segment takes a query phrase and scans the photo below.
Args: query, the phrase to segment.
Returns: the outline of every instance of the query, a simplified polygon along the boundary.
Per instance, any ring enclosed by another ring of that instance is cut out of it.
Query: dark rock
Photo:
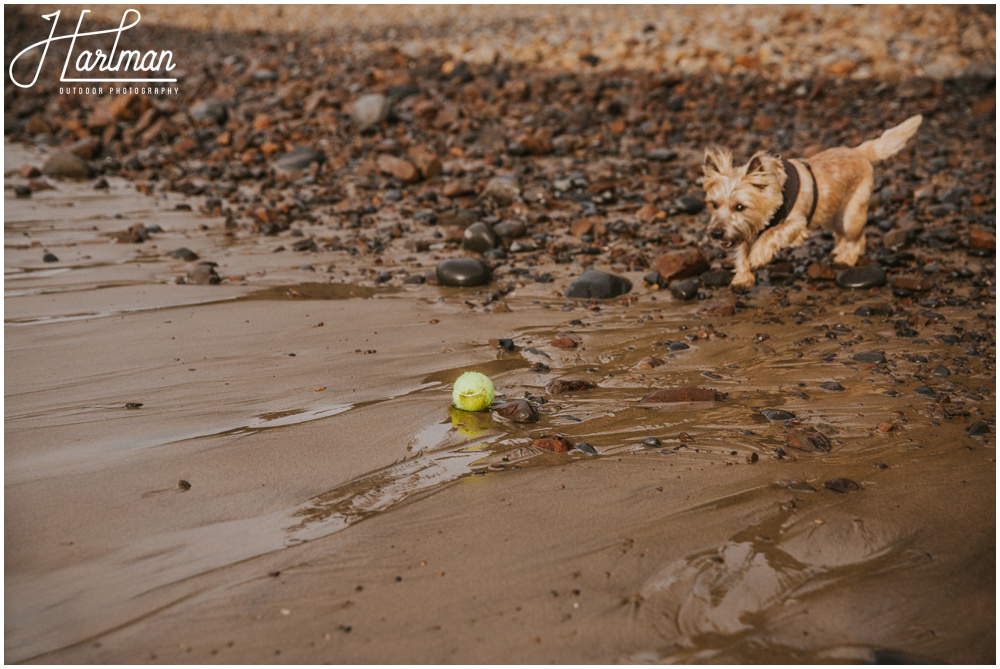
[[[669,291],[674,298],[684,301],[691,300],[697,296],[700,282],[697,278],[672,281],[669,286]]]
[[[885,363],[886,359],[883,353],[875,351],[870,352],[863,352],[855,354],[852,358],[857,362],[865,364],[878,364]]]
[[[43,256],[42,261],[48,263],[57,262],[59,261],[58,257],[54,254],[50,252],[46,252]]]
[[[927,386],[920,386],[915,389],[915,393],[923,395],[932,397],[936,397],[938,393],[931,388]]]
[[[200,259],[198,255],[186,247],[182,247],[168,253],[167,256],[190,262]]]
[[[474,258],[453,258],[441,261],[436,268],[436,275],[439,283],[446,286],[467,287],[487,284],[491,279],[490,268],[481,260]]]
[[[836,280],[837,285],[846,289],[863,289],[883,286],[886,282],[886,276],[885,272],[880,265],[873,263],[867,265],[849,268],[842,271],[837,275]]]
[[[825,482],[824,487],[832,491],[839,493],[845,493],[862,490],[861,489],[860,485],[852,480],[844,478],[835,478]]]
[[[967,428],[967,433],[971,436],[977,436],[991,433],[990,427],[985,421],[976,421]]]
[[[724,270],[713,270],[701,274],[700,279],[701,283],[707,287],[725,287],[730,285],[733,275],[732,271]]]
[[[700,249],[690,248],[685,250],[668,253],[660,256],[655,262],[654,266],[660,277],[660,285],[665,285],[674,280],[696,277],[709,269],[709,262]]]
[[[197,103],[192,106],[189,113],[192,119],[197,123],[201,125],[224,125],[228,119],[228,107],[222,102],[213,98],[208,98]]]
[[[533,423],[538,422],[539,418],[537,411],[533,405],[526,400],[518,399],[502,404],[494,409],[494,413],[514,422],[523,423]]]
[[[547,435],[534,440],[533,445],[537,448],[555,452],[563,453],[568,452],[574,445],[567,439],[560,435]]]
[[[590,455],[599,455],[598,451],[588,442],[580,442],[574,445],[575,449]]]
[[[566,298],[582,298],[605,299],[614,298],[627,293],[631,290],[632,284],[628,279],[589,268],[570,285],[566,293]]]
[[[391,110],[391,103],[389,98],[380,94],[369,94],[358,98],[354,103],[351,110],[351,117],[360,129],[365,130],[381,123],[388,118]]]
[[[787,411],[774,409],[764,409],[759,412],[770,421],[777,422],[791,420],[796,418],[795,414]]]
[[[478,253],[482,253],[498,246],[500,240],[490,225],[484,222],[480,221],[467,227],[463,233],[463,241],[462,245],[464,249]]]
[[[699,193],[697,194],[690,194],[682,196],[675,201],[675,205],[681,213],[692,215],[696,215],[700,213],[705,209],[705,193]]]
[[[86,161],[75,154],[68,151],[56,151],[49,156],[42,169],[42,173],[50,177],[80,180],[91,179],[94,175],[94,171]]]
[[[641,440],[640,443],[643,446],[649,448],[658,448],[662,446],[662,443],[660,439],[656,437],[646,437]]]
[[[292,171],[308,169],[311,164],[316,163],[322,164],[325,159],[324,154],[318,150],[307,146],[301,146],[281,156],[274,161],[274,167],[279,170],[284,171]]]
[[[786,444],[790,447],[803,451],[817,453],[827,453],[831,451],[832,446],[830,440],[815,428],[811,427],[800,428],[789,432],[786,439]]]
[[[551,395],[557,395],[565,393],[592,389],[595,387],[593,383],[583,380],[565,380],[555,379],[546,384],[545,391]]]
[[[649,393],[640,400],[640,404],[674,403],[691,402],[715,402],[725,398],[724,394],[714,390],[695,387],[675,387],[660,389]]]
[[[121,243],[143,243],[151,238],[152,229],[148,229],[143,223],[132,224],[127,230],[113,235],[116,240]]]
[[[493,225],[493,232],[497,235],[504,239],[516,239],[524,236],[527,232],[527,226],[523,221],[517,220],[507,219],[499,222]]]
[[[15,196],[19,198],[26,198],[32,196],[32,191],[30,187],[25,185],[16,185],[14,188]]]
[[[820,388],[825,390],[834,392],[843,391],[844,387],[839,383],[835,381],[828,381],[820,384]]]

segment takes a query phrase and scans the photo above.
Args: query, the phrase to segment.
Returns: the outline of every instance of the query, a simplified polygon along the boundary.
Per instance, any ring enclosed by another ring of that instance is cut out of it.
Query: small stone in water
[[[658,448],[662,446],[662,443],[660,439],[656,437],[646,437],[641,440],[640,443],[642,446],[650,448]]]
[[[830,440],[815,428],[811,427],[793,430],[788,433],[786,442],[788,446],[803,451],[817,453],[827,453],[831,451],[832,446]]]
[[[494,409],[494,413],[514,422],[523,423],[531,423],[538,422],[539,418],[537,411],[531,403],[526,400],[518,399],[503,404]]]
[[[550,451],[564,453],[574,446],[573,444],[564,437],[560,435],[548,435],[534,440],[533,444],[535,447]]]
[[[837,392],[838,391],[843,391],[844,387],[839,383],[835,381],[829,381],[821,384],[819,387],[825,390]]]
[[[477,253],[481,253],[494,248],[498,245],[499,239],[489,224],[481,221],[472,224],[466,228],[463,234],[463,248]]]
[[[598,455],[597,450],[590,443],[586,442],[575,443],[575,449],[590,455]]]

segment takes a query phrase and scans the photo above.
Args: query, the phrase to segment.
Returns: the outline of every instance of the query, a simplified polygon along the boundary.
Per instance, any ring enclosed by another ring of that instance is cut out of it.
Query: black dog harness
[[[798,173],[794,166],[786,159],[780,157],[786,176],[786,182],[783,189],[781,205],[769,221],[765,229],[769,229],[783,222],[794,208],[801,186]],[[818,191],[815,178],[810,165],[804,161],[800,161],[806,168],[809,173],[812,184],[812,202],[810,210],[807,216],[807,225],[811,224],[811,220],[816,210],[818,199]]]

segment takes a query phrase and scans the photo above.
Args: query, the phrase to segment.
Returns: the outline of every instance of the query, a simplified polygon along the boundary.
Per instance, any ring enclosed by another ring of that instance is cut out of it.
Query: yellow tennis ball
[[[454,382],[452,397],[454,407],[464,411],[483,411],[489,408],[494,398],[495,393],[493,384],[489,377],[479,372],[465,372]]]

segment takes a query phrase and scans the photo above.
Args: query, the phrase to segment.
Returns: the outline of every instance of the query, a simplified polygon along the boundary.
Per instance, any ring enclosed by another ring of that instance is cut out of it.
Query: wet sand
[[[952,94],[981,110],[955,124],[931,94],[907,103],[929,114],[919,149],[881,174],[927,174],[935,145],[969,158],[974,184],[953,163],[928,177],[932,192],[913,175],[881,184],[876,215],[927,226],[897,254],[880,253],[890,230],[871,225],[870,255],[889,268],[890,285],[853,292],[812,271],[826,242],[818,237],[776,262],[746,297],[702,285],[700,299],[681,300],[643,279],[650,272],[628,254],[695,246],[698,218],[665,203],[697,187],[677,174],[697,174],[701,134],[715,132],[710,117],[681,143],[655,200],[659,218],[642,220],[641,234],[586,241],[564,230],[602,195],[600,188],[503,210],[545,232],[547,248],[509,254],[487,286],[457,289],[403,279],[431,274],[440,259],[464,254],[444,224],[381,235],[442,182],[398,187],[401,205],[385,197],[387,178],[366,167],[368,144],[388,147],[409,121],[357,140],[361,157],[325,173],[349,204],[379,202],[376,224],[352,232],[338,217],[302,219],[272,235],[246,222],[257,210],[245,181],[233,190],[234,219],[170,185],[203,183],[197,156],[159,183],[139,167],[133,180],[106,172],[107,188],[60,179],[18,198],[25,165],[41,166],[54,149],[5,141],[5,661],[12,663],[992,663],[996,658],[995,254],[970,253],[969,231],[995,235],[995,169],[977,136],[955,139],[953,129],[981,128],[992,113],[975,85]],[[528,397],[542,416],[531,425],[449,410],[452,381],[469,368],[490,374],[501,400]],[[527,156],[523,192],[578,169],[592,182],[632,163],[656,174],[636,153],[580,163],[582,154]],[[631,280],[633,289],[618,300],[565,299],[567,287],[590,265]],[[614,187],[622,199],[588,215],[609,227],[640,216],[628,192],[655,187],[637,179]],[[471,150],[448,165],[481,189],[497,165]],[[642,403],[651,390],[679,387],[718,391],[716,401]],[[196,263],[169,255],[181,246],[216,264],[218,285],[182,283]],[[596,451],[549,452],[533,446],[535,439],[556,433]],[[588,381],[592,389],[557,394],[546,387],[555,379]],[[141,245],[113,239],[140,222],[153,233]],[[277,190],[322,195],[326,185],[271,182]],[[312,237],[341,244],[298,252],[293,245]]]
[[[176,213],[177,199],[140,196],[126,182],[114,181],[107,195],[66,181],[29,199],[6,198],[5,430],[6,660],[44,662],[867,662],[892,652],[940,662],[985,662],[993,652],[995,463],[993,435],[969,437],[972,419],[995,414],[991,369],[971,359],[963,377],[949,382],[952,409],[965,406],[970,416],[948,419],[936,399],[920,395],[907,353],[937,349],[893,338],[885,324],[853,315],[857,307],[883,301],[879,294],[791,295],[783,307],[763,293],[729,317],[703,318],[699,307],[654,292],[591,309],[531,288],[507,295],[508,314],[467,307],[481,290],[422,286],[345,299],[294,299],[272,289],[268,299],[248,299],[268,286],[291,286],[298,270],[283,268],[261,249],[218,246],[198,229],[213,220]],[[451,379],[472,367],[491,374],[501,396],[537,395],[552,377],[591,379],[598,389],[549,399],[539,425],[519,426],[497,418],[456,426],[448,412]],[[219,260],[224,275],[275,263],[272,272],[217,286],[184,286],[164,281],[177,267],[158,253],[183,243]],[[830,454],[796,452],[784,444],[788,427],[762,418],[759,408],[781,408],[832,437]],[[868,347],[884,351],[890,366],[855,364],[836,340],[816,345],[808,336],[838,323]],[[638,402],[652,387],[707,386],[728,394],[719,402],[642,406]],[[102,232],[137,219],[163,227],[153,245],[110,244]],[[592,443],[601,455],[547,453],[531,448],[532,437],[555,432]],[[23,230],[61,257],[55,271],[37,261],[41,250],[16,244]],[[636,369],[643,357],[664,354],[663,341],[690,342],[653,370]],[[584,342],[574,351],[551,346],[552,336],[569,330]],[[835,477],[856,481],[862,490],[838,494],[822,486]],[[512,337],[520,352],[502,353],[489,339]],[[7,164],[35,156],[8,144]],[[717,337],[684,339],[710,323]],[[546,360],[553,373],[532,373],[531,360]],[[655,435],[663,447],[646,448],[639,441]],[[840,393],[820,389],[827,380],[842,384]],[[966,322],[946,310],[945,323]]]

